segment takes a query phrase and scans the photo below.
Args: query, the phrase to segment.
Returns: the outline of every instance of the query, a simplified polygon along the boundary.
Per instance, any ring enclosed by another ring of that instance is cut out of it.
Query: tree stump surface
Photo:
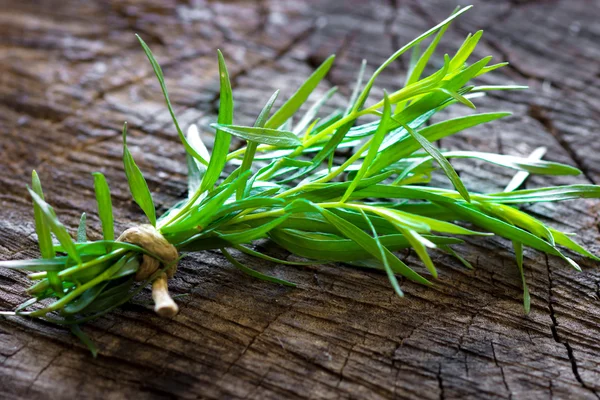
[[[295,290],[253,279],[234,269],[218,251],[186,256],[170,286],[180,305],[180,314],[172,320],[159,319],[150,309],[148,289],[131,303],[82,328],[100,347],[97,360],[67,330],[27,319],[11,318],[0,321],[0,397],[15,399],[61,398],[143,399],[176,398],[332,399],[336,398],[401,399],[600,399],[600,270],[597,263],[576,258],[585,270],[579,274],[560,260],[531,250],[525,251],[526,274],[532,297],[531,314],[523,315],[521,282],[510,243],[494,237],[469,239],[459,249],[476,268],[471,272],[446,255],[433,254],[441,276],[433,289],[402,281],[405,299],[396,298],[385,275],[334,264],[294,267],[243,260],[300,286]],[[336,65],[317,91],[339,86],[331,107],[340,107],[348,97],[362,58],[368,59],[368,73],[396,49],[447,16],[455,5],[443,0],[406,1],[166,1],[0,0],[0,260],[38,257],[31,202],[25,188],[34,167],[40,175],[47,198],[65,225],[74,231],[82,211],[88,212],[90,238],[101,237],[90,171],[104,172],[112,191],[118,233],[144,219],[131,199],[122,167],[120,128],[128,120],[130,149],[147,179],[160,213],[186,194],[186,161],[152,70],[133,33],[139,33],[149,44],[163,68],[170,94],[182,126],[214,120],[218,104],[217,47],[225,54],[234,87],[237,123],[250,124],[275,88],[288,96],[329,53],[337,53]],[[585,174],[574,177],[530,177],[526,186],[600,182],[600,84],[600,1],[475,1],[475,7],[450,27],[441,50],[454,52],[469,31],[486,30],[475,56],[493,55],[496,62],[509,61],[512,65],[485,77],[484,84],[524,83],[532,88],[522,92],[496,92],[478,101],[479,111],[511,110],[514,115],[443,140],[444,148],[483,150],[525,156],[541,144],[549,149],[545,159],[577,165]],[[581,200],[556,204],[538,204],[524,208],[555,227],[578,234],[578,242],[599,253],[598,200]],[[514,172],[464,160],[454,163],[471,191],[502,190]],[[26,276],[20,272],[0,270],[0,308],[10,310],[25,299]],[[396,63],[377,81],[374,92],[398,87],[404,80],[406,61]],[[452,106],[443,117],[465,113],[463,106]],[[270,253],[287,258],[286,252],[264,243]],[[414,254],[405,254],[408,264],[419,264]],[[206,129],[207,143],[212,143],[212,133]]]

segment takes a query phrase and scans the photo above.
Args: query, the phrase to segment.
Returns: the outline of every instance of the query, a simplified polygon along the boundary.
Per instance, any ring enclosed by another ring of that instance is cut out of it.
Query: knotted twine
[[[158,232],[154,226],[145,224],[130,228],[126,230],[118,237],[117,241],[125,242],[137,245],[145,249],[149,253],[157,256],[160,260],[146,254],[143,254],[141,263],[135,277],[135,281],[144,281],[148,279],[162,267],[168,266],[152,283],[152,295],[155,305],[154,310],[160,316],[169,318],[175,316],[178,312],[178,307],[168,293],[168,279],[173,277],[177,269],[177,261],[179,256],[176,248],[164,238],[160,232]]]

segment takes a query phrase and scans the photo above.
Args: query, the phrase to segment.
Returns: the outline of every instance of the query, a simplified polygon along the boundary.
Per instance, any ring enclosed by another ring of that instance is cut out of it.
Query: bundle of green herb
[[[413,270],[393,253],[400,249],[412,248],[434,278],[438,275],[427,250],[436,248],[451,254],[471,266],[449,247],[463,241],[451,235],[499,235],[512,241],[522,279],[525,312],[529,310],[529,295],[523,272],[523,245],[560,257],[579,270],[578,265],[559,250],[558,245],[587,257],[599,260],[564,233],[551,228],[512,205],[593,197],[600,197],[600,186],[578,185],[516,190],[528,174],[575,175],[581,171],[569,166],[541,160],[540,152],[528,158],[464,151],[442,152],[431,143],[465,129],[510,115],[504,112],[467,115],[424,126],[431,116],[456,102],[475,109],[471,100],[487,91],[523,88],[516,86],[468,86],[469,81],[507,64],[489,65],[491,57],[467,63],[483,32],[469,35],[453,57],[445,55],[443,66],[428,77],[421,76],[450,23],[470,8],[466,6],[397,51],[363,85],[364,61],[347,108],[320,119],[316,118],[321,106],[333,95],[335,88],[328,91],[309,108],[295,125],[291,121],[333,64],[334,56],[328,58],[278,110],[271,112],[279,92],[274,92],[252,126],[234,125],[232,91],[223,55],[218,53],[221,91],[215,141],[210,157],[194,125],[184,135],[175,116],[160,67],[146,44],[139,39],[157,76],[176,129],[188,155],[189,196],[157,219],[150,191],[126,144],[126,124],[123,129],[124,165],[132,196],[147,216],[150,224],[130,229],[115,241],[109,188],[102,173],[93,174],[104,239],[97,241],[86,240],[84,213],[75,242],[43,197],[41,185],[34,171],[31,188],[41,259],[4,261],[0,266],[31,271],[29,278],[36,282],[27,291],[33,298],[4,315],[29,316],[71,326],[74,333],[90,344],[77,325],[104,314],[125,303],[152,281],[157,311],[162,315],[173,316],[178,310],[166,291],[166,279],[175,272],[179,252],[219,249],[234,266],[254,277],[289,286],[295,284],[257,272],[234,259],[229,249],[283,264],[306,264],[276,259],[253,249],[249,244],[266,237],[308,262],[340,262],[384,271],[397,295],[403,296],[396,275],[429,286],[430,280]],[[488,194],[469,193],[448,159],[452,157],[477,159],[520,171],[504,192]],[[372,105],[365,105],[378,74],[411,48],[414,54],[404,87],[387,93]],[[438,164],[456,190],[426,186]],[[333,161],[337,149],[355,149],[341,164]],[[232,136],[248,141],[246,147],[229,153]],[[432,35],[436,35],[422,54],[417,50],[420,42]],[[219,180],[227,163],[239,166],[223,180]],[[486,231],[469,230],[455,221],[467,222]],[[377,121],[357,123],[365,115],[377,116]],[[52,233],[60,244],[53,245]]]

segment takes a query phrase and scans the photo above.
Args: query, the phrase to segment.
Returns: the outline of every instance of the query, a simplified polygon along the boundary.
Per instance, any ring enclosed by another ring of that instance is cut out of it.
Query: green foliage
[[[426,121],[446,108],[460,103],[474,109],[472,100],[490,90],[522,89],[517,86],[472,86],[471,81],[506,64],[489,65],[491,56],[469,62],[483,32],[468,36],[454,56],[437,57],[444,65],[430,75],[423,77],[450,23],[470,8],[466,6],[397,51],[376,70],[363,87],[364,61],[352,93],[344,108],[320,118],[322,107],[336,92],[335,87],[324,92],[308,107],[303,107],[333,65],[334,57],[328,58],[281,107],[271,114],[279,92],[274,92],[251,127],[233,124],[233,94],[223,55],[219,51],[220,104],[213,150],[209,156],[195,125],[184,136],[169,100],[162,70],[146,44],[139,39],[155,72],[177,132],[187,153],[189,195],[156,220],[155,207],[148,186],[126,144],[126,124],[123,130],[124,168],[133,198],[164,237],[181,251],[220,249],[233,266],[254,277],[289,286],[295,284],[260,273],[238,262],[228,248],[271,262],[294,265],[336,261],[385,272],[396,294],[403,295],[397,275],[427,286],[438,273],[428,252],[435,248],[450,254],[471,269],[469,262],[449,246],[463,242],[454,235],[498,235],[513,242],[517,266],[521,276],[525,311],[529,312],[530,300],[523,264],[524,246],[561,258],[578,270],[578,266],[560,247],[585,257],[600,260],[568,236],[518,208],[520,204],[600,197],[600,186],[576,185],[516,190],[530,174],[575,175],[581,172],[571,166],[541,160],[544,151],[537,151],[528,158],[471,151],[448,151],[435,147],[434,142],[472,127],[508,116],[505,112],[473,114],[444,120],[427,126]],[[88,241],[85,232],[85,213],[82,217],[75,243],[44,199],[38,177],[33,172],[31,193],[42,259],[0,262],[1,267],[28,270],[34,283],[28,291],[32,298],[18,307],[14,314],[41,317],[56,323],[69,325],[85,344],[91,341],[76,327],[125,303],[151,280],[137,284],[133,278],[145,249],[115,241],[109,188],[102,174],[93,174],[104,240]],[[470,192],[448,160],[454,158],[484,162],[519,171],[504,192],[492,193]],[[376,95],[373,91],[375,80],[393,61],[412,48],[413,54],[405,86]],[[250,247],[255,241],[268,238],[305,261],[280,260]],[[413,249],[429,272],[421,275],[393,254],[402,249]],[[456,190],[427,185],[438,164]],[[229,152],[232,137],[243,139],[247,146]],[[332,157],[338,149],[353,149],[341,159]],[[435,35],[422,54],[418,49],[421,42]],[[53,247],[51,233],[61,244]],[[370,106],[365,105],[367,98],[376,98]],[[366,123],[362,117],[376,117]]]
[[[143,175],[134,160],[127,146],[126,138],[127,132],[127,124],[125,123],[123,127],[122,138],[123,136],[123,157],[124,169],[132,196],[135,202],[139,205],[146,215],[152,225],[156,225],[156,217],[155,208],[149,188]]]

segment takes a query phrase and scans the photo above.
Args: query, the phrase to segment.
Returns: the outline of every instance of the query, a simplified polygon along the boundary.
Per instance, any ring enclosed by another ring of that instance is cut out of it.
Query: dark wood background
[[[535,251],[526,251],[526,273],[532,296],[531,315],[523,316],[520,281],[510,244],[498,238],[473,238],[460,248],[477,269],[469,272],[448,256],[435,255],[441,278],[434,289],[403,282],[406,299],[396,299],[384,275],[332,264],[302,268],[253,264],[301,285],[295,290],[251,279],[232,268],[218,251],[186,257],[171,284],[173,294],[190,294],[178,300],[182,311],[174,320],[159,320],[147,303],[148,291],[134,302],[83,328],[99,344],[100,356],[96,359],[64,329],[24,319],[0,320],[0,398],[244,398],[265,399],[298,398],[499,399],[600,399],[600,271],[595,263],[578,259],[584,267],[583,274]],[[24,188],[34,167],[40,174],[48,198],[65,224],[74,230],[81,212],[87,211],[91,237],[100,236],[90,171],[103,171],[110,182],[119,232],[143,219],[130,197],[122,168],[120,128],[125,119],[131,124],[130,145],[162,212],[186,191],[184,153],[170,121],[155,78],[133,32],[141,33],[162,63],[176,111],[184,126],[196,121],[202,125],[214,118],[218,99],[216,49],[221,47],[229,64],[236,103],[236,122],[249,123],[276,87],[287,95],[330,53],[338,53],[337,62],[320,92],[335,84],[341,88],[332,105],[342,105],[362,58],[368,59],[370,71],[396,49],[444,17],[456,6],[452,1],[279,0],[249,1],[152,1],[0,0],[0,260],[38,256],[30,200]],[[475,0],[475,8],[450,28],[443,50],[453,52],[468,32],[486,29],[476,55],[511,61],[511,65],[482,82],[530,84],[528,92],[497,93],[478,102],[480,111],[510,110],[514,116],[443,141],[443,147],[526,155],[539,145],[548,146],[547,159],[574,164],[585,173],[578,177],[533,177],[527,186],[600,182],[600,143],[598,137],[600,106],[600,1],[491,1]],[[560,204],[541,204],[525,208],[554,226],[578,234],[578,240],[598,252],[598,201],[583,200]],[[501,190],[513,173],[477,163],[455,163],[471,191]],[[25,299],[23,292],[27,282],[23,274],[2,270],[0,274],[0,307],[10,309]],[[376,92],[402,83],[406,65],[399,61],[377,82]],[[457,106],[446,117],[465,112]],[[269,246],[273,254],[288,255]]]

